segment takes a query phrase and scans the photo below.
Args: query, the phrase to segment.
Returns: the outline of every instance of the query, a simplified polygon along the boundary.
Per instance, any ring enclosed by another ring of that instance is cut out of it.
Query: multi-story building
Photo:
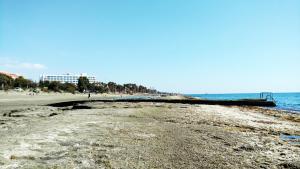
[[[96,82],[96,78],[93,76],[88,76],[87,74],[73,75],[68,74],[64,74],[62,75],[41,75],[40,80],[43,81],[48,81],[50,82],[55,81],[63,83],[71,83],[77,85],[79,77],[87,77],[90,83],[94,83]]]

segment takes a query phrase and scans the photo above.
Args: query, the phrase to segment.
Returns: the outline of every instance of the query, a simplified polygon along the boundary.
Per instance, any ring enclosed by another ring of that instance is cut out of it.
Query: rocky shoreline
[[[254,107],[176,104],[168,103],[106,103],[100,102],[86,103],[82,105],[90,108],[74,109],[70,107],[59,107],[43,106],[47,103],[54,103],[60,96],[50,99],[27,99],[26,103],[0,100],[1,107],[0,114],[0,168],[300,168],[300,140],[295,136],[300,136],[300,116],[296,114],[291,114],[280,111]]]

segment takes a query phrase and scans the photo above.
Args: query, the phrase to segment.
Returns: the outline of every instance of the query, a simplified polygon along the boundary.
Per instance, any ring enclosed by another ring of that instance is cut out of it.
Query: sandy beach
[[[41,94],[32,96],[27,93],[7,93],[1,92],[0,97],[0,168],[300,168],[300,138],[296,137],[300,135],[300,115],[286,112],[255,107],[177,104],[163,103],[116,103],[88,102],[84,104],[87,109],[77,109],[73,107],[53,107],[44,105],[63,101],[87,99],[87,95],[79,94]],[[120,95],[93,95],[92,98],[116,98]],[[172,96],[176,98],[181,96]]]

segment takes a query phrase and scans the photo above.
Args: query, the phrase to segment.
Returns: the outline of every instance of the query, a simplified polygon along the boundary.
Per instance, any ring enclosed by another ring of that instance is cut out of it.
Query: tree
[[[33,89],[37,88],[38,84],[37,83],[30,80],[29,81],[28,87],[31,88],[35,88]]]
[[[88,88],[89,90],[90,84],[88,78],[84,76],[82,76],[78,79],[78,83],[77,86],[80,93],[81,91],[81,93],[87,90]]]
[[[116,92],[121,93],[122,93],[126,90],[124,90],[124,86],[122,85],[118,85],[120,84],[116,85]]]
[[[141,85],[138,87],[138,92],[141,93],[147,93],[147,88]]]
[[[129,94],[136,93],[138,92],[138,86],[136,84],[132,84],[130,83],[128,84],[124,84],[124,88],[126,89],[126,93],[131,93]]]
[[[148,88],[144,86],[131,83],[121,85],[114,82],[108,82],[107,84],[102,82],[90,83],[87,77],[81,76],[78,80],[77,86],[73,84],[69,83],[66,83],[62,84],[58,82],[41,81],[39,82],[39,86],[43,91],[47,91],[48,88],[48,90],[57,92],[62,91],[69,92],[74,94],[77,90],[80,92],[84,92],[88,90],[88,91],[98,93],[109,93],[107,92],[114,93],[125,93],[129,94],[140,93],[149,93],[153,94],[156,93],[160,93],[156,90],[151,88]],[[29,87],[37,85],[35,83],[29,80],[26,82],[30,83],[28,85]],[[19,84],[16,81],[15,85]]]
[[[19,87],[23,89],[30,88],[34,88],[36,87],[35,83],[30,80],[23,78],[25,77],[19,76],[21,77],[16,78],[14,82],[14,87]]]
[[[6,75],[2,74],[0,74],[0,89],[3,90],[7,90],[13,87],[13,84],[14,80],[10,77]]]
[[[49,90],[56,92],[60,92],[61,87],[61,83],[56,81],[52,81],[52,83],[51,81],[48,87],[48,91]]]
[[[100,82],[96,83],[93,84],[94,88],[94,92],[99,93],[107,93],[108,92],[108,88],[106,83]]]
[[[114,82],[108,82],[107,87],[108,85],[109,92],[114,93],[116,92],[116,88],[117,84]]]
[[[65,83],[61,85],[61,88],[63,91],[75,94],[76,89],[76,85],[69,83]]]
[[[39,83],[39,87],[42,88],[47,87],[47,89],[50,83],[49,81],[42,81],[42,79]]]

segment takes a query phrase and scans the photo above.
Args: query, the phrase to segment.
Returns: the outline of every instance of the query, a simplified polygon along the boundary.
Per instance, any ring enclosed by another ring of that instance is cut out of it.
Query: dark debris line
[[[190,99],[141,99],[117,99],[113,100],[89,100],[71,101],[49,104],[46,106],[59,107],[75,106],[77,105],[86,103],[91,102],[108,102],[112,103],[123,102],[136,103],[143,102],[164,103],[171,103],[192,104],[199,104],[214,105],[218,105],[239,106],[255,106],[270,107],[274,107],[276,106],[275,102],[258,99],[240,100],[210,100]]]

